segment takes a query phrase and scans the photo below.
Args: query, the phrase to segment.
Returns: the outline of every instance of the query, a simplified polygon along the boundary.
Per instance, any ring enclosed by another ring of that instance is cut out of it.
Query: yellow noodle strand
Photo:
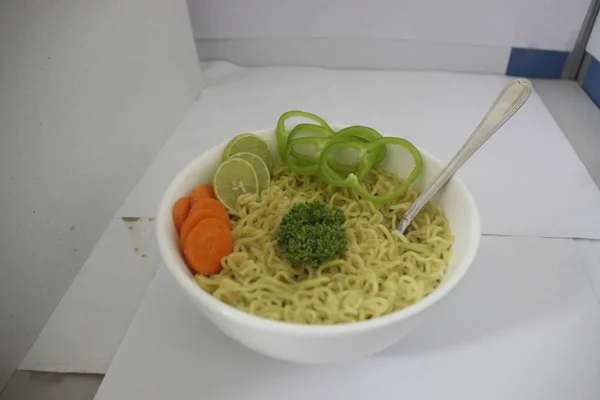
[[[304,324],[330,324],[356,322],[382,316],[411,305],[428,295],[439,285],[452,254],[451,249],[454,239],[451,234],[448,221],[440,210],[429,204],[425,206],[404,235],[395,230],[396,223],[419,194],[411,188],[405,197],[393,204],[377,205],[361,199],[349,190],[332,187],[314,177],[296,175],[283,166],[278,166],[274,168],[270,187],[260,195],[248,194],[240,196],[232,221],[234,244],[234,252],[222,260],[223,268],[219,274],[208,276],[197,275],[196,280],[200,287],[222,301],[241,310],[266,318]],[[347,220],[348,248],[344,255],[317,268],[289,266],[276,244],[280,221],[294,203],[318,200],[343,209]],[[371,193],[386,194],[399,185],[400,181],[395,175],[378,170],[371,173],[366,185]]]

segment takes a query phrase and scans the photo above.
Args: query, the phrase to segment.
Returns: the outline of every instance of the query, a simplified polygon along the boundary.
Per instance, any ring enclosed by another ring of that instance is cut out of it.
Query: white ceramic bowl
[[[435,304],[444,298],[464,276],[474,259],[480,241],[480,220],[475,202],[465,184],[458,177],[453,177],[432,202],[442,208],[449,221],[455,240],[453,255],[445,277],[439,287],[427,297],[408,307],[385,316],[362,322],[329,326],[311,326],[267,320],[236,309],[216,299],[197,286],[178,249],[178,237],[172,222],[171,207],[178,198],[187,195],[198,184],[212,182],[212,174],[220,163],[225,142],[200,155],[179,172],[164,194],[157,214],[157,240],[163,260],[180,288],[191,299],[198,309],[224,333],[240,343],[260,353],[274,358],[297,362],[318,363],[346,361],[361,358],[378,352],[396,343],[417,326]],[[391,146],[382,167],[403,177],[409,174],[413,165],[412,159],[399,147]],[[422,190],[443,167],[444,163],[421,149],[424,163],[422,172],[414,187]],[[276,142],[273,128],[255,132],[269,141],[275,157],[276,153]],[[342,126],[333,126],[337,130]]]

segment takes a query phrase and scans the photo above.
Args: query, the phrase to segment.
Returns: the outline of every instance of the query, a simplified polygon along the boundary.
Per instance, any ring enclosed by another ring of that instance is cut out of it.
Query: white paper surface
[[[569,399],[588,400],[597,399],[600,390],[600,309],[572,240],[498,237],[484,237],[475,264],[465,279],[425,323],[397,346],[365,360],[356,363],[320,366],[285,363],[261,356],[229,339],[202,316],[179,290],[165,269],[161,268],[123,341],[97,394],[96,400],[128,399],[135,400],[202,398],[236,400],[262,399],[311,400],[338,398],[349,399],[379,398],[493,400]]]
[[[2,1],[0,5],[0,203],[1,232],[0,237],[0,387],[4,387],[44,326],[116,211],[200,93],[202,82],[186,0],[18,1]]]
[[[395,39],[346,37],[340,38],[272,38],[196,39],[196,45],[200,60],[223,60],[246,66],[306,66],[330,68],[385,70],[447,71],[504,75],[511,51],[511,45],[479,45],[468,43],[429,42]]]
[[[155,241],[155,223],[144,219],[136,221],[126,222],[119,218],[113,220],[76,277],[19,367],[23,370],[87,373],[105,373],[151,282],[160,263],[160,256]]]
[[[350,71],[303,68],[238,68],[225,63],[214,63],[204,68],[207,87],[188,115],[161,151],[119,212],[120,216],[154,216],[162,194],[176,173],[192,159],[207,149],[240,133],[274,126],[280,114],[290,109],[300,109],[316,113],[332,123],[369,125],[387,135],[405,137],[445,161],[449,160],[471,133],[505,84],[509,81],[509,77],[429,72],[391,71]],[[600,192],[537,94],[533,93],[530,99],[514,118],[510,121],[473,156],[458,173],[470,188],[480,209],[483,233],[526,236],[600,238]]]
[[[600,303],[600,241],[594,240],[595,241],[585,240],[577,240],[576,243],[578,250],[583,260],[583,264],[585,267],[594,291],[599,303]]]

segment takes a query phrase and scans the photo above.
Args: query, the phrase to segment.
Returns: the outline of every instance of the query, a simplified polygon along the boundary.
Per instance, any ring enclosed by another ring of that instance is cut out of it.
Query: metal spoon
[[[470,137],[463,145],[447,165],[407,210],[405,214],[398,223],[397,228],[403,234],[412,221],[427,202],[429,202],[432,198],[453,175],[498,129],[515,114],[528,99],[532,91],[532,85],[530,81],[526,79],[515,79],[508,83],[500,93],[493,104]]]

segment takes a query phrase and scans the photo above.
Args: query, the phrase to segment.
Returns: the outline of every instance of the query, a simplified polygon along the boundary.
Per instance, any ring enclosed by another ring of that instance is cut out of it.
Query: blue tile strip
[[[543,50],[524,48],[512,48],[506,72],[506,75],[533,78],[537,78],[560,79],[564,67],[568,56],[570,52],[564,51]]]
[[[600,64],[599,60],[594,57],[590,55],[590,63],[586,74],[583,83],[583,89],[590,97],[599,108],[600,106]]]

